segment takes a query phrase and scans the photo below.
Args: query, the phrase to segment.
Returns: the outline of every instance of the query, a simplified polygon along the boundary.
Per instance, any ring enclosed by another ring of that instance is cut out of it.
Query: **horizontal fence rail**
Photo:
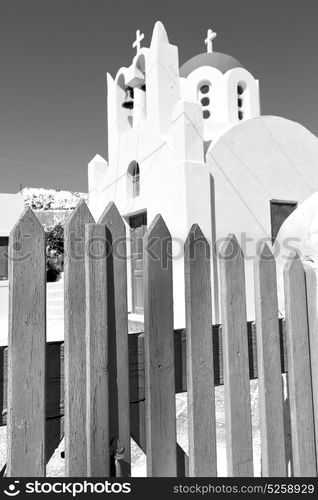
[[[64,416],[64,341],[46,342],[46,411],[47,419],[59,418]],[[145,377],[143,332],[128,334],[129,367],[130,405],[137,403],[145,400]],[[186,345],[186,329],[174,330],[175,388],[176,394],[186,392],[187,388]],[[216,387],[224,385],[223,372],[223,358],[222,325],[212,325],[211,330],[211,335],[213,346],[213,361],[214,383]],[[7,425],[7,384],[8,362],[8,347],[0,345],[0,400],[1,406],[0,425]],[[254,380],[258,378],[257,350],[256,345],[256,326],[254,322],[247,322],[248,353],[249,359],[249,380]],[[286,333],[285,328],[285,321],[281,319],[279,323],[279,335],[281,350],[281,374],[287,373]]]
[[[7,425],[8,441],[6,476],[44,476],[47,462],[65,435],[66,476],[106,476],[129,477],[131,473],[130,436],[147,455],[147,476],[217,476],[215,388],[223,384],[228,475],[234,477],[254,475],[250,387],[250,380],[258,379],[262,467],[262,476],[317,476],[317,363],[318,341],[317,272],[308,266],[304,267],[297,254],[290,258],[284,270],[286,320],[278,318],[276,264],[269,246],[262,245],[254,262],[255,296],[255,322],[247,322],[246,315],[244,256],[235,235],[230,235],[224,243],[219,254],[222,325],[212,325],[212,311],[209,245],[198,224],[192,227],[185,242],[184,261],[186,328],[173,331],[173,262],[171,258],[171,236],[163,218],[158,214],[144,236],[144,331],[128,334],[126,226],[115,205],[110,203],[96,224],[83,200],[73,212],[65,225],[65,342],[46,342],[45,238],[43,229],[30,208],[23,214],[10,236],[10,290],[8,347],[0,347],[0,425]],[[175,394],[188,391],[188,456],[177,442]],[[121,259],[117,258],[119,241]]]

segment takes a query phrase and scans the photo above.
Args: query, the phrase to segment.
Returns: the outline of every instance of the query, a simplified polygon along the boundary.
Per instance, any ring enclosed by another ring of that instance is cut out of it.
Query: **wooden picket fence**
[[[46,464],[64,435],[66,476],[129,476],[131,471],[130,436],[147,454],[147,476],[217,476],[215,386],[224,384],[227,466],[228,476],[253,476],[253,464],[250,379],[258,378],[259,386],[262,476],[317,476],[318,396],[318,316],[316,272],[310,268],[305,270],[297,254],[289,260],[284,272],[286,315],[285,321],[278,319],[275,259],[265,244],[255,262],[256,323],[247,323],[243,256],[235,236],[230,236],[221,249],[220,258],[222,325],[212,325],[209,246],[198,225],[193,226],[185,243],[185,284],[186,330],[173,332],[173,284],[170,254],[171,236],[161,216],[155,218],[145,236],[145,246],[152,242],[152,251],[158,259],[145,252],[144,259],[145,316],[144,333],[128,334],[127,303],[126,234],[125,225],[115,205],[109,204],[99,221],[95,223],[85,203],[81,201],[65,225],[65,341],[46,343],[46,275],[44,230],[30,208],[23,214],[11,234],[9,248],[9,347],[0,349],[0,400],[2,404],[1,424],[8,428],[6,476],[45,476]],[[188,400],[189,454],[177,444],[175,394],[187,390]],[[282,377],[288,371],[288,406],[284,400]]]

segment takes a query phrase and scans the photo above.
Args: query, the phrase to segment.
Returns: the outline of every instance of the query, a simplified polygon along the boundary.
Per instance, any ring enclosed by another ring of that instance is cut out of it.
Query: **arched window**
[[[129,192],[130,196],[134,197],[138,197],[140,194],[140,172],[139,165],[136,161],[132,161],[129,166],[127,171],[128,177],[128,182]]]
[[[245,82],[239,82],[237,86],[237,98],[238,114],[238,118],[240,121],[244,119],[244,95],[246,90],[246,86]]]
[[[198,90],[198,99],[200,102],[202,106],[203,110],[203,117],[204,119],[208,119],[211,115],[211,84],[208,82],[204,82],[199,85]]]

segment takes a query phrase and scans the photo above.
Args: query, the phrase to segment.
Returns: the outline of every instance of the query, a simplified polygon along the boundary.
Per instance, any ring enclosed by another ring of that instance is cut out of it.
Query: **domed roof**
[[[186,78],[191,72],[200,67],[205,66],[210,66],[215,68],[219,70],[223,73],[231,69],[239,67],[243,68],[243,66],[238,60],[233,57],[223,53],[217,52],[205,52],[207,53],[202,53],[195,56],[190,59],[182,65],[179,71],[180,77]]]

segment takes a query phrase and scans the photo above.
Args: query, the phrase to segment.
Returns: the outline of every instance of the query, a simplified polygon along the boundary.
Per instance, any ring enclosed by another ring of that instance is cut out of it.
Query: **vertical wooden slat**
[[[213,477],[217,475],[215,403],[212,335],[212,309],[210,267],[210,249],[207,241],[198,225],[194,225],[191,229],[185,244],[185,292],[187,347],[187,371],[189,450],[189,475],[195,477]]]
[[[226,429],[227,471],[229,476],[238,477],[248,477],[253,475],[252,432],[251,417],[249,370],[248,352],[246,306],[244,259],[241,249],[234,235],[230,235],[221,247],[220,256],[221,300],[223,341],[224,385]]]
[[[108,377],[108,343],[107,320],[107,269],[106,226],[102,224],[87,224],[85,235],[86,244],[85,259],[86,285],[86,355],[87,391],[86,395],[87,407],[86,417],[87,439],[87,476],[92,477],[109,476],[109,422]]]
[[[118,211],[115,204],[111,202],[106,208],[99,221],[101,223],[106,225],[106,238],[108,243],[107,276],[108,323],[109,375],[110,420],[109,424],[110,441],[116,462],[116,472],[111,468],[111,475],[126,477],[131,475],[130,429],[129,382],[128,337],[127,289],[126,229],[125,224]]]
[[[136,348],[136,353],[134,357],[134,365],[132,370],[132,364],[130,367],[130,399],[133,403],[130,406],[130,424],[131,436],[136,442],[145,454],[146,452],[146,436],[145,413],[145,389],[144,366],[145,362],[144,349],[144,333],[140,333],[137,338]],[[130,352],[129,361],[131,364],[133,358],[131,354],[132,352],[131,347],[128,352]],[[129,340],[134,339],[130,335]]]
[[[281,367],[278,310],[276,275],[276,265],[275,260],[267,244],[265,243],[258,249],[258,254],[254,262],[255,301],[258,369],[259,389],[260,421],[261,439],[262,475],[266,477],[285,477],[287,473],[284,432],[284,408],[283,391],[281,377]]]
[[[81,200],[65,224],[64,233],[64,249],[65,253],[64,268],[65,280],[64,307],[65,329],[65,455],[66,475],[76,477],[86,476],[87,472],[86,410],[86,351],[85,347],[86,325],[86,318],[85,265],[84,259],[85,249],[85,224],[95,222],[85,202]]]
[[[45,353],[46,331],[46,274],[45,235],[42,227],[31,209],[27,209],[11,232],[9,247],[9,323],[8,356],[8,449],[7,476],[45,476]]]
[[[316,462],[318,459],[318,284],[317,280],[318,276],[318,271],[316,267],[314,269],[310,264],[304,265],[306,278],[307,301],[308,319],[309,335],[310,349],[311,369],[312,389],[313,397],[314,417],[316,448]]]
[[[147,231],[144,240],[144,304],[145,326],[145,380],[147,471],[148,476],[164,476],[175,477],[177,470],[176,443],[176,418],[175,395],[174,358],[173,310],[172,268],[171,253],[171,236],[161,216],[157,215]]]
[[[294,475],[298,477],[316,476],[316,466],[312,393],[309,347],[309,334],[308,330],[305,273],[298,254],[290,255],[284,269],[285,308],[288,364],[288,379],[290,403],[293,458]]]

